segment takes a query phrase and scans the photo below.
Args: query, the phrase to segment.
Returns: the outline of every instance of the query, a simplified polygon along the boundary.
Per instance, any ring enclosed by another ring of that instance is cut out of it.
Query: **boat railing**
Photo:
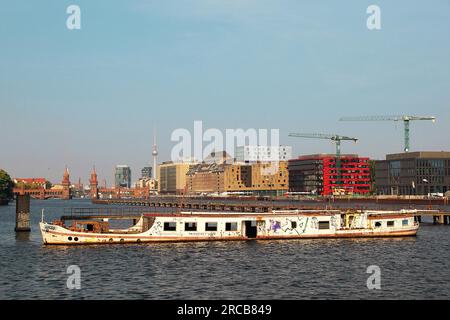
[[[63,213],[64,217],[70,217],[93,216],[118,216],[116,217],[125,216],[134,216],[141,215],[145,213],[155,212],[157,208],[141,207],[118,207],[98,208],[92,207],[94,208],[64,208]]]

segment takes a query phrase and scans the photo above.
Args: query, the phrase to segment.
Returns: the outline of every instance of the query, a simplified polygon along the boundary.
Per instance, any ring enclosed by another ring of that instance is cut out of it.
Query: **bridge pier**
[[[441,214],[439,215],[434,215],[433,218],[433,224],[445,224],[445,215]]]
[[[31,195],[28,194],[24,195],[17,195],[16,202],[16,220],[15,231],[18,232],[29,232],[31,231],[30,224],[30,196]]]

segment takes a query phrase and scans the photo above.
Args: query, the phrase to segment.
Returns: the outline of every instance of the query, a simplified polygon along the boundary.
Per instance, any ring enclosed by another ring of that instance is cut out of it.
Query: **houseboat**
[[[167,213],[143,213],[133,226],[127,229],[110,229],[108,219],[73,220],[71,226],[66,226],[65,221],[57,220],[51,223],[40,221],[40,228],[44,244],[51,245],[107,244],[194,241],[257,240],[280,239],[384,237],[396,237],[415,236],[420,226],[415,222],[413,210],[390,211],[365,211],[343,212],[336,210],[292,210],[288,211],[275,211],[268,213],[248,213],[182,212],[173,214]]]

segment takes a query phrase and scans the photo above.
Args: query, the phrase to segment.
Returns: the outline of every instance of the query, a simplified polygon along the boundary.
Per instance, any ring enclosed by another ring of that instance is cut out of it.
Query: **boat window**
[[[329,221],[319,221],[319,230],[328,229],[330,228],[330,225]]]
[[[291,229],[296,229],[297,227],[297,222],[295,221],[291,221]]]
[[[197,231],[197,223],[193,222],[189,222],[185,223],[185,231]]]
[[[217,223],[215,222],[207,222],[205,225],[205,231],[217,231]]]
[[[237,223],[235,222],[231,223],[226,223],[226,227],[225,230],[228,231],[237,231]]]
[[[394,227],[394,221],[388,221],[387,223],[387,227]]]
[[[164,225],[164,231],[176,231],[176,223],[174,222],[165,222]]]
[[[375,228],[376,226],[377,228],[382,226],[382,223],[379,221],[378,220],[375,224]]]
[[[402,224],[403,226],[407,226],[409,223],[410,222],[406,219],[404,220],[402,220]]]

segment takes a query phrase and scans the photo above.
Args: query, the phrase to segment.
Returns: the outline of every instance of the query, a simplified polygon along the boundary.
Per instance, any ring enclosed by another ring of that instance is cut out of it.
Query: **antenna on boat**
[[[41,213],[41,220],[42,224],[44,221],[44,210],[46,209],[42,208]]]

